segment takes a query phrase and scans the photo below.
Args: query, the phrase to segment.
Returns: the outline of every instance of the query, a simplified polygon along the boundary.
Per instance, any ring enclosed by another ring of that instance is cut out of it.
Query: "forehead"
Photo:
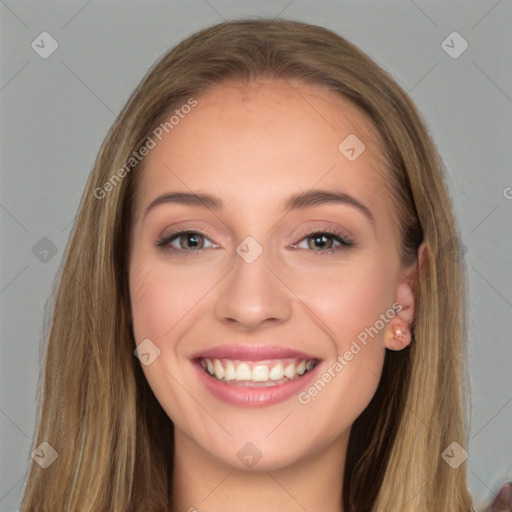
[[[226,203],[249,208],[272,207],[271,202],[296,191],[313,188],[345,188],[355,194],[372,198],[378,189],[382,189],[384,164],[379,140],[371,123],[362,112],[347,99],[326,87],[290,81],[268,79],[249,83],[231,81],[213,86],[197,97],[197,105],[180,116],[179,122],[167,130],[145,158],[137,200],[137,217],[141,216],[141,209],[156,195],[172,190],[187,191],[208,191],[226,199]]]

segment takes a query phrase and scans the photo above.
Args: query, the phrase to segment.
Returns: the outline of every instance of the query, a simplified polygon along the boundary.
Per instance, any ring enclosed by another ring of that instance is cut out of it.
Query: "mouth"
[[[246,407],[261,407],[276,404],[291,398],[311,384],[319,370],[322,360],[312,355],[285,347],[262,345],[223,345],[194,355],[191,359],[199,381],[206,391],[218,399],[230,405]]]
[[[197,359],[198,363],[209,376],[219,381],[233,385],[244,387],[272,387],[281,385],[300,378],[315,368],[321,360],[315,359],[293,358],[271,359],[255,361],[241,360],[236,360],[225,358],[210,358],[202,357]]]

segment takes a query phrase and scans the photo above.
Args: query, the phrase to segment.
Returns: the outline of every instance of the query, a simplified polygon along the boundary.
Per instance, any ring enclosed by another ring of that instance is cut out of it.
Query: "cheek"
[[[138,344],[142,339],[149,338],[159,345],[158,340],[162,339],[166,331],[170,328],[172,320],[171,316],[174,309],[174,304],[170,303],[172,296],[166,292],[168,283],[162,278],[154,267],[134,264],[131,268],[130,273],[130,289],[133,323],[135,339]],[[162,311],[167,310],[167,316],[162,316]]]
[[[385,356],[384,331],[395,313],[391,308],[393,301],[393,290],[389,273],[383,271],[379,265],[361,265],[360,269],[353,267],[337,270],[336,274],[328,275],[324,274],[310,275],[295,283],[301,288],[298,294],[304,301],[327,332],[333,344],[330,358],[324,362],[318,380],[299,395],[299,402],[305,406],[303,410],[313,417],[325,417],[329,435],[335,436],[341,428],[348,428],[368,405],[374,395],[379,383]]]
[[[395,291],[392,284],[392,273],[389,268],[380,263],[359,261],[357,265],[341,265],[330,273],[323,270],[316,272],[308,272],[294,278],[294,289],[315,315],[329,328],[328,332],[336,342],[338,354],[350,349],[351,341],[359,337],[364,339],[364,333],[371,329],[373,339],[383,341],[385,327],[389,320],[382,322],[381,317],[391,308]],[[377,334],[373,328],[377,328]]]
[[[394,301],[393,273],[388,262],[362,257],[347,262],[330,272],[323,270],[312,273],[304,273],[300,279],[294,281],[297,293],[307,305],[327,333],[333,345],[330,357],[324,364],[320,378],[325,384],[320,383],[315,389],[306,390],[302,403],[314,402],[314,407],[319,411],[332,409],[332,404],[343,400],[343,411],[352,419],[358,416],[370,401],[376,391],[382,370],[385,354],[384,333],[395,312],[391,307]],[[333,426],[339,423],[338,413],[332,411]]]
[[[170,271],[169,266],[157,261],[140,261],[134,260],[130,269],[130,294],[135,338],[138,343],[143,339],[149,338],[159,345],[167,345],[171,339],[171,332],[178,323],[197,305],[208,286],[204,279],[196,280],[186,272]]]
[[[177,383],[187,382],[187,369],[182,365],[179,353],[181,337],[185,334],[188,327],[185,320],[202,295],[201,290],[191,286],[191,278],[177,271],[173,271],[154,258],[144,258],[135,256],[130,266],[130,294],[135,341],[137,346],[148,338],[159,349],[159,353],[149,365],[140,364],[147,381],[155,396],[173,422],[190,417],[189,404],[189,397]],[[157,354],[153,347],[153,354]]]

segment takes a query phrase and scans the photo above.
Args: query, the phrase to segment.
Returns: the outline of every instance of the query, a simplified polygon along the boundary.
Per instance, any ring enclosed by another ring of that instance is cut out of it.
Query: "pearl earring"
[[[407,341],[408,335],[408,331],[399,328],[395,328],[394,330],[393,337],[398,341],[401,343],[405,343]]]

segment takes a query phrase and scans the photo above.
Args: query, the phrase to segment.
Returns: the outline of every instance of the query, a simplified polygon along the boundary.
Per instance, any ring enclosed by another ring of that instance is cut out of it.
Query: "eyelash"
[[[349,236],[330,229],[324,229],[301,234],[302,238],[298,241],[300,242],[308,238],[313,238],[313,235],[328,235],[341,244],[341,245],[336,248],[332,248],[325,250],[310,250],[313,252],[318,253],[322,256],[329,255],[333,255],[341,251],[355,247],[355,243]],[[191,234],[199,234],[208,239],[211,235],[201,230],[185,230],[181,231],[176,231],[157,240],[156,245],[163,250],[166,250],[174,252],[182,252],[187,257],[197,253],[201,253],[206,249],[189,250],[181,249],[177,249],[168,245],[173,241],[180,238],[182,235]],[[292,244],[293,248],[298,244]]]

